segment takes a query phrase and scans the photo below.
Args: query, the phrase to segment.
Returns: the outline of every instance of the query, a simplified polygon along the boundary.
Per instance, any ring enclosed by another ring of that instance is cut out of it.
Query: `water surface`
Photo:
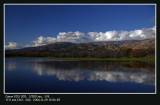
[[[8,93],[65,93],[155,93],[155,65],[142,62],[127,62],[105,61],[90,61],[68,60],[64,60],[44,59],[22,58],[5,58],[5,92]]]

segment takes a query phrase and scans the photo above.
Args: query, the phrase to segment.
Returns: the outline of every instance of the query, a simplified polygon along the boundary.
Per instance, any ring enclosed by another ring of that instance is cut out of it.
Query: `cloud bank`
[[[114,31],[116,30],[112,31],[107,31],[103,33],[104,32],[88,32],[89,36],[90,36],[91,40],[96,41],[116,41],[131,40],[138,40],[151,39],[155,37],[155,26],[151,28],[144,28],[140,30],[128,31]]]
[[[84,42],[89,40],[89,37],[85,36],[85,34],[78,31],[74,32],[61,32],[56,36],[58,37],[45,37],[41,36],[37,38],[37,40],[32,41],[33,45],[31,46],[39,46],[48,44],[56,42],[74,42],[72,43],[80,42]],[[25,46],[27,47],[30,45]]]
[[[5,49],[15,49],[20,48],[20,45],[14,42],[8,42],[8,45],[5,45]]]
[[[87,32],[88,36],[87,36],[83,33],[78,31],[74,32],[61,32],[55,37],[46,37],[40,36],[35,40],[31,41],[32,43],[25,46],[26,47],[31,47],[40,46],[52,43],[59,42],[71,42],[75,43],[82,42],[95,41],[93,42],[102,41],[115,41],[132,40],[139,40],[150,39],[155,38],[155,28],[157,27],[153,26],[155,27],[149,28],[138,29],[131,31],[115,31],[117,30],[102,32]],[[5,48],[10,49],[16,48],[20,46],[18,44],[13,42],[9,42],[9,44],[5,46]]]
[[[87,41],[90,39],[86,36],[85,35],[85,34],[78,31],[74,32],[66,32],[68,33],[64,32],[60,32],[57,36],[57,40],[60,42],[80,42]]]

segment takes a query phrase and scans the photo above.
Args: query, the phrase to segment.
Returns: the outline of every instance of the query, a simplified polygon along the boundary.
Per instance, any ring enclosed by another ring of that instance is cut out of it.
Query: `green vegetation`
[[[68,60],[99,60],[114,61],[135,61],[146,62],[150,63],[148,62],[155,62],[155,58],[154,57],[142,58],[64,58],[50,57],[6,57],[9,58],[34,58],[49,59],[53,59]]]

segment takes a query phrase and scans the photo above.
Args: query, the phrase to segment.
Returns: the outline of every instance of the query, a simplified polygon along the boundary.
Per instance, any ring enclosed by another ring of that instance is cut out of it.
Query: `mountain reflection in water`
[[[31,69],[36,73],[39,75],[52,75],[56,76],[59,80],[74,81],[76,81],[77,82],[85,79],[89,81],[99,81],[118,82],[130,82],[141,83],[150,85],[154,85],[155,83],[155,71],[154,64],[149,64],[141,62],[121,62],[101,61],[31,61],[29,62],[23,62],[25,66]],[[8,70],[11,70],[15,69],[19,62],[8,62],[7,66]]]

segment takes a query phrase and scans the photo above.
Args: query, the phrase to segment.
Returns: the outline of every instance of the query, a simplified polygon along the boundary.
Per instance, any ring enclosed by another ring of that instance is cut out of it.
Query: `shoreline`
[[[155,58],[154,57],[150,58],[65,58],[51,57],[4,57],[7,58],[33,58],[48,59],[54,59],[69,60],[83,60],[81,61],[88,60],[96,60],[94,61],[98,60],[113,61],[134,61],[147,62],[151,63],[150,62],[152,63],[155,62]]]

